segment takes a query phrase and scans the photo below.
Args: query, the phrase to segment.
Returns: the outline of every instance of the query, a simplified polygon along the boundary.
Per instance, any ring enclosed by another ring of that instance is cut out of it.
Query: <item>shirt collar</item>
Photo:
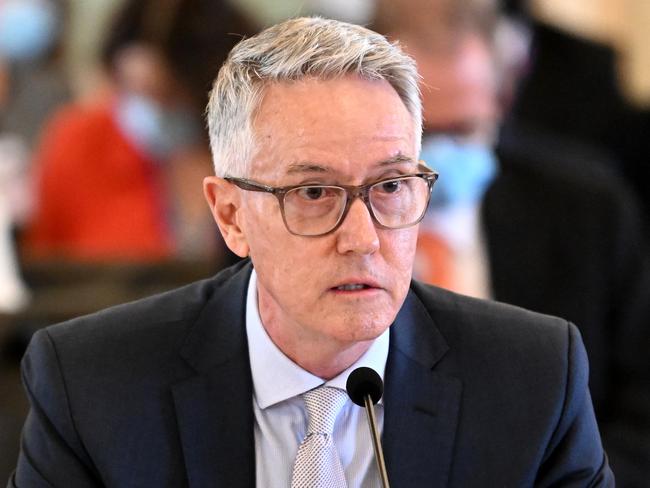
[[[263,409],[303,393],[324,384],[345,390],[347,378],[352,371],[358,367],[364,366],[374,369],[383,380],[389,347],[389,329],[385,330],[379,337],[374,340],[370,347],[354,364],[334,378],[327,382],[303,369],[292,361],[275,345],[266,332],[260,318],[257,299],[257,278],[254,268],[249,279],[246,306],[246,329],[254,391],[254,395],[259,407]]]

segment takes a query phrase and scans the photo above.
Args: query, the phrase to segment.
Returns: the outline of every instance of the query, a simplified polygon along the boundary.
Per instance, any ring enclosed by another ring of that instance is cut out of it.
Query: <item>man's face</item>
[[[430,133],[441,133],[469,137],[480,140],[489,140],[500,117],[497,95],[495,63],[489,48],[483,38],[476,34],[469,34],[459,37],[456,44],[448,49],[437,49],[427,45],[426,41],[399,34],[395,36],[405,43],[405,48],[416,60],[422,79],[422,93],[425,130]]]
[[[238,220],[258,276],[258,301],[262,320],[272,339],[284,349],[296,349],[305,341],[339,344],[344,349],[356,343],[374,339],[392,323],[406,296],[409,286],[416,242],[417,226],[399,230],[376,229],[363,201],[355,200],[341,226],[333,233],[319,237],[303,237],[290,234],[283,223],[277,199],[273,195],[241,190],[241,206],[238,212]],[[359,185],[383,178],[417,172],[413,121],[394,89],[386,81],[365,81],[353,75],[340,79],[328,81],[307,80],[291,83],[277,83],[268,87],[255,120],[255,128],[259,149],[253,160],[250,179],[272,186],[281,186],[310,183]],[[343,285],[364,285],[353,289],[342,289]]]

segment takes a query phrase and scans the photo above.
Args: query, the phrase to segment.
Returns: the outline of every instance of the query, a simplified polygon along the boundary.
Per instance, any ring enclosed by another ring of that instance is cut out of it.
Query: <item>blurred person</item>
[[[220,248],[217,236],[204,224],[211,218],[203,203],[189,188],[199,183],[210,163],[207,138],[200,119],[211,78],[206,75],[220,65],[231,46],[250,30],[246,20],[226,2],[203,2],[199,0],[139,1],[127,1],[115,17],[106,40],[103,58],[113,83],[109,96],[100,97],[93,103],[75,103],[63,109],[50,122],[43,136],[35,162],[37,188],[35,213],[25,232],[23,247],[28,259],[62,259],[89,261],[153,261],[172,258],[200,259],[214,256]]]
[[[0,132],[19,138],[30,152],[36,142],[44,121],[58,106],[69,99],[70,91],[67,77],[62,63],[64,54],[63,45],[68,7],[65,0],[3,0],[0,4],[0,62],[6,82],[4,99],[0,106]]]
[[[442,174],[421,228],[414,274],[426,281],[475,296],[487,297],[567,318],[579,325],[590,359],[590,383],[596,411],[621,486],[637,486],[635,480],[650,479],[650,366],[647,353],[650,342],[650,273],[642,223],[636,203],[614,173],[605,169],[600,152],[541,133],[504,133],[496,149],[500,123],[513,97],[517,61],[502,55],[514,45],[501,45],[503,32],[494,2],[477,0],[451,1],[404,0],[379,3],[377,25],[393,39],[398,39],[418,63],[423,85],[424,133],[421,158]]]
[[[42,120],[56,105],[64,100],[67,92],[62,72],[56,60],[59,56],[63,13],[63,6],[59,1],[43,0],[3,0],[0,4],[0,313],[14,313],[25,308],[28,296],[27,289],[20,275],[15,250],[15,231],[28,217],[31,201],[31,190],[27,177],[31,146],[39,130]]]
[[[650,110],[647,104],[633,104],[624,88],[621,67],[626,67],[625,39],[638,26],[627,26],[623,21],[618,28],[626,32],[596,33],[605,29],[589,25],[610,9],[620,12],[620,20],[637,14],[641,20],[647,7],[635,8],[636,0],[621,5],[613,0],[592,5],[588,2],[579,2],[567,10],[561,2],[550,2],[546,0],[508,0],[507,7],[530,33],[532,46],[525,73],[519,85],[516,103],[508,115],[510,125],[518,128],[539,130],[591,146],[609,154],[607,164],[623,176],[641,201],[646,231],[650,231],[650,191],[645,183],[650,177],[650,166],[646,163],[650,157]],[[593,15],[579,15],[573,19],[565,10],[569,12],[591,11]]]
[[[167,293],[37,331],[23,361],[24,379],[32,407],[23,432],[22,453],[9,487],[174,486],[371,488],[380,485],[365,416],[344,392],[349,373],[360,365],[373,368],[384,378],[385,394],[375,409],[383,438],[388,475],[394,486],[614,486],[613,477],[600,441],[588,389],[586,355],[577,329],[569,322],[506,305],[462,296],[411,280],[418,229],[437,175],[418,160],[422,123],[417,71],[413,60],[381,36],[362,27],[320,18],[297,18],[275,25],[237,45],[217,75],[207,114],[216,175],[204,178],[204,195],[228,247],[245,260],[211,278]]]

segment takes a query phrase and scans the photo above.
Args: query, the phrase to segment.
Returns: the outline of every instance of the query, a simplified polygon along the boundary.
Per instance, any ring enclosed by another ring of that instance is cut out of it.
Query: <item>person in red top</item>
[[[111,95],[89,103],[76,103],[62,109],[47,125],[35,158],[36,210],[24,233],[22,246],[27,258],[60,258],[89,261],[151,261],[179,256],[198,257],[209,255],[217,249],[216,235],[207,232],[210,215],[204,204],[189,187],[198,187],[212,164],[200,116],[214,68],[222,63],[228,51],[241,38],[229,32],[248,33],[251,29],[239,13],[219,2],[203,5],[194,0],[177,2],[129,1],[115,20],[104,50],[104,57],[112,82]],[[196,29],[196,20],[210,18],[210,29]]]
[[[38,170],[38,201],[37,210],[25,236],[25,245],[30,252],[38,256],[57,255],[81,259],[117,258],[149,259],[163,258],[172,254],[173,244],[161,195],[161,174],[154,161],[129,141],[116,122],[108,104],[96,107],[72,106],[59,113],[52,121],[47,129],[36,161]]]

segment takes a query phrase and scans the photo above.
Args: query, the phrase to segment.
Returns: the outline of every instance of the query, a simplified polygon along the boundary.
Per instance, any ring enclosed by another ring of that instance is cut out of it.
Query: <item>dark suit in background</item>
[[[650,224],[650,192],[646,183],[650,177],[650,139],[647,135],[650,128],[650,110],[635,107],[625,99],[617,78],[617,54],[611,46],[584,38],[548,24],[529,19],[532,36],[532,55],[526,76],[519,88],[513,113],[518,120],[561,137],[573,139],[609,152],[613,157],[610,164],[624,176],[640,198],[646,221]]]
[[[635,200],[599,152],[593,149],[518,124],[504,127],[499,152],[500,172],[486,194],[482,208],[494,297],[498,300],[550,314],[565,317],[579,326],[590,361],[590,387],[605,446],[616,474],[625,487],[644,487],[650,476],[650,255],[645,243],[642,223]]]
[[[24,378],[32,406],[24,431],[23,449],[11,487],[65,486],[71,488],[91,486],[134,487],[138,486],[253,487],[255,476],[252,387],[245,329],[245,298],[251,266],[247,260],[210,279],[164,294],[48,328],[35,335],[23,363]],[[587,361],[577,328],[564,321],[503,305],[464,297],[415,283],[393,325],[386,373],[384,447],[392,487],[581,486],[614,486],[600,442],[587,387]]]

